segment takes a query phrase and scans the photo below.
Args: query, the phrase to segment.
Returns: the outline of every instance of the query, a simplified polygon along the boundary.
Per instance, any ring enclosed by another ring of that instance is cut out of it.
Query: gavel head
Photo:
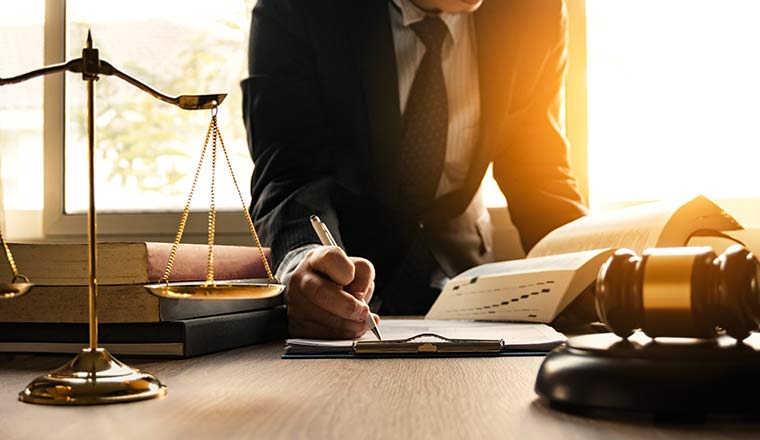
[[[718,257],[709,247],[649,248],[640,256],[627,249],[620,249],[604,263],[599,272],[596,284],[596,308],[599,319],[618,336],[627,337],[639,329],[651,337],[684,337],[707,338],[715,336],[722,330],[738,340],[744,339],[760,325],[760,269],[752,253],[740,245],[733,245]]]

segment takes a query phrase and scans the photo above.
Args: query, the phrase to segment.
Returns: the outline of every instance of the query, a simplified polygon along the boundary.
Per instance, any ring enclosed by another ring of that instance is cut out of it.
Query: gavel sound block
[[[593,415],[620,412],[646,413],[664,417],[701,419],[712,414],[751,416],[760,415],[756,401],[760,391],[760,334],[752,334],[760,322],[760,277],[756,260],[750,252],[737,244],[718,256],[708,247],[649,249],[640,257],[628,250],[620,250],[602,266],[596,284],[596,307],[599,318],[612,332],[574,337],[546,357],[539,371],[535,389],[542,400],[559,409]]]

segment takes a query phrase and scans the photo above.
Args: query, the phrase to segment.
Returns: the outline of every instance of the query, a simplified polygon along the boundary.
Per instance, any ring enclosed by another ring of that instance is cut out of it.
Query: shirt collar
[[[390,0],[396,6],[402,17],[402,22],[405,27],[409,27],[410,25],[423,20],[429,14],[417,6],[410,0]],[[455,45],[464,31],[464,22],[463,17],[466,14],[440,13],[439,16],[447,27],[454,43]]]

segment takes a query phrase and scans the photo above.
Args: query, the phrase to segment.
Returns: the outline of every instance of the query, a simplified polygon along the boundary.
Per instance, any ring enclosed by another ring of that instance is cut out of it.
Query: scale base
[[[751,344],[738,342],[727,336],[711,340],[652,340],[638,333],[627,341],[609,333],[571,338],[565,346],[557,348],[546,357],[539,370],[535,390],[540,397],[554,408],[577,414],[608,417],[625,416],[630,414],[649,415],[665,420],[702,420],[711,416],[724,416],[757,419],[760,407],[756,404],[760,391],[760,350]]]
[[[130,368],[116,359],[103,348],[90,349],[86,348],[70,362],[59,368],[35,379],[19,394],[19,400],[29,403],[56,405],[88,405],[126,402],[161,397],[167,393],[166,388],[155,376]]]

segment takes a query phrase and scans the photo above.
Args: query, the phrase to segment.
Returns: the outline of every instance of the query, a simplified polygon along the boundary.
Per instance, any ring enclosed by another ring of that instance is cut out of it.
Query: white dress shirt
[[[437,191],[438,196],[459,188],[466,178],[479,133],[480,109],[480,100],[473,15],[468,13],[452,14],[443,12],[440,16],[448,28],[450,34],[444,41],[442,49],[442,64],[446,88],[449,113],[446,152],[442,174]],[[410,0],[392,0],[389,4],[391,24],[395,50],[399,90],[400,112],[404,113],[412,84],[425,52],[425,46],[409,25],[423,20],[427,15]]]

